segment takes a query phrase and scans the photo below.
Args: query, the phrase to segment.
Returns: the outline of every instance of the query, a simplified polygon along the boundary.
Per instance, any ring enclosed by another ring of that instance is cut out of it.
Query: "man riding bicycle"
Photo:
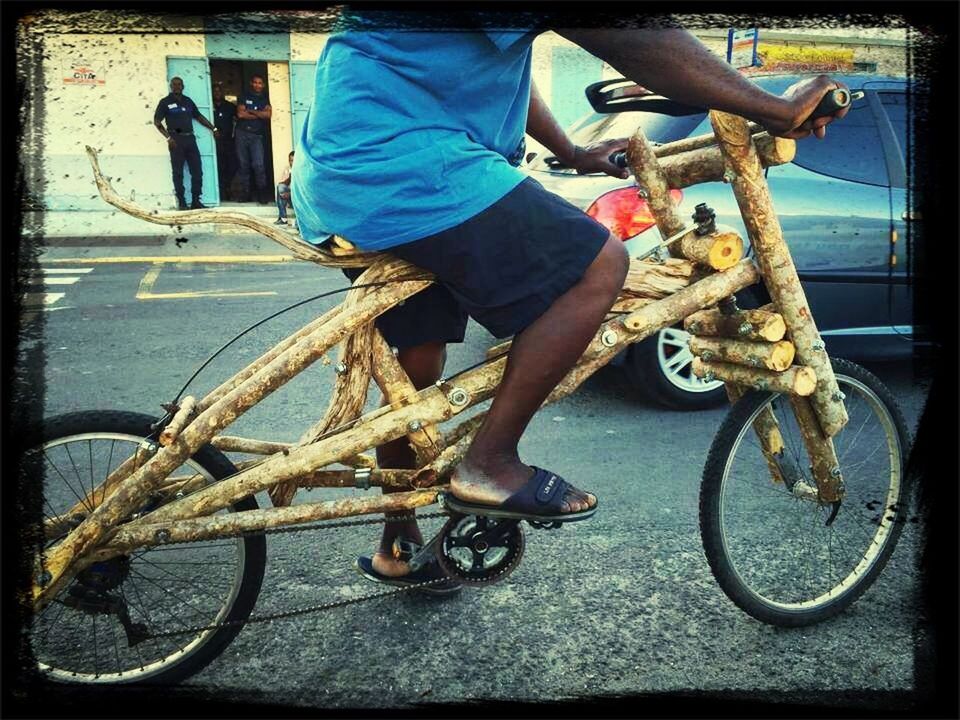
[[[485,29],[477,21],[474,26],[445,31],[365,26],[361,23],[330,36],[318,64],[313,105],[304,124],[294,171],[294,199],[303,239],[319,241],[334,232],[366,251],[387,251],[433,273],[438,282],[378,319],[377,325],[418,390],[442,376],[446,342],[462,342],[468,315],[498,338],[514,336],[501,386],[474,440],[451,479],[450,508],[465,514],[561,521],[585,519],[595,512],[598,498],[564,481],[557,473],[523,463],[517,445],[535,411],[578,360],[623,286],[629,261],[621,240],[573,205],[546,190],[515,167],[522,158],[525,131],[578,173],[605,173],[626,179],[627,173],[609,162],[610,154],[627,146],[624,139],[577,148],[563,132],[531,82],[532,42],[546,27],[503,30]],[[823,96],[839,85],[824,76],[800,82],[779,98],[762,90],[712,53],[687,31],[672,28],[617,30],[555,28],[555,32],[603,60],[628,79],[677,101],[733,113],[755,121],[780,138],[823,137],[825,125],[844,114],[806,121]],[[386,523],[378,552],[357,562],[368,578],[392,584],[423,582],[440,572],[434,563],[410,574],[404,549],[423,542],[415,520]],[[414,455],[403,437],[377,449],[380,467],[414,467]],[[459,587],[452,581],[429,588],[434,592],[450,592]]]

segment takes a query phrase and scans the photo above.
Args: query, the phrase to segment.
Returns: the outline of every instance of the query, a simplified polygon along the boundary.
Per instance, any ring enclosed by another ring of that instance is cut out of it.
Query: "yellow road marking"
[[[54,258],[41,260],[41,264],[66,264],[70,263],[85,264],[108,264],[131,263],[166,264],[175,263],[281,263],[295,260],[295,256],[289,255],[209,255],[207,256],[127,256],[84,258]]]
[[[233,297],[266,296],[277,295],[275,291],[228,292],[217,290],[169,293],[152,293],[153,288],[162,268],[162,264],[156,263],[145,275],[141,280],[135,297],[139,300],[181,299],[207,297]]]

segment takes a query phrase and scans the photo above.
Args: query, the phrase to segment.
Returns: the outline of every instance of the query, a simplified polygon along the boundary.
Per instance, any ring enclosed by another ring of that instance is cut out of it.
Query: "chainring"
[[[484,516],[463,515],[454,513],[441,530],[436,548],[437,561],[446,574],[467,585],[477,586],[493,584],[507,577],[519,564],[525,548],[524,534],[519,521],[497,519]]]

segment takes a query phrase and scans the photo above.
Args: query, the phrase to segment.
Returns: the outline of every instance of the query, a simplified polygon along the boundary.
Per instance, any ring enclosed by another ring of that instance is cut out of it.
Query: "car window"
[[[907,148],[907,99],[905,93],[895,92],[879,92],[878,97],[892,126],[901,151],[905,156]]]
[[[874,185],[888,185],[888,178],[883,149],[874,116],[865,97],[853,102],[850,110],[842,120],[829,124],[824,139],[808,138],[798,141],[795,164],[806,169],[836,178]]]
[[[694,115],[675,117],[656,113],[638,112],[623,113],[597,116],[593,120],[574,130],[572,137],[573,142],[579,145],[584,145],[597,141],[631,136],[640,126],[650,141],[656,144],[662,144],[686,138],[694,128],[698,126],[705,116],[702,112]]]

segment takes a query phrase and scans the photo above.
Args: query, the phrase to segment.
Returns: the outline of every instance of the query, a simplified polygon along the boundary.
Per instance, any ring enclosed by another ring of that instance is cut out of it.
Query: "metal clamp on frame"
[[[358,468],[354,470],[354,484],[358,489],[367,490],[371,488],[371,476],[372,472],[370,468]]]

